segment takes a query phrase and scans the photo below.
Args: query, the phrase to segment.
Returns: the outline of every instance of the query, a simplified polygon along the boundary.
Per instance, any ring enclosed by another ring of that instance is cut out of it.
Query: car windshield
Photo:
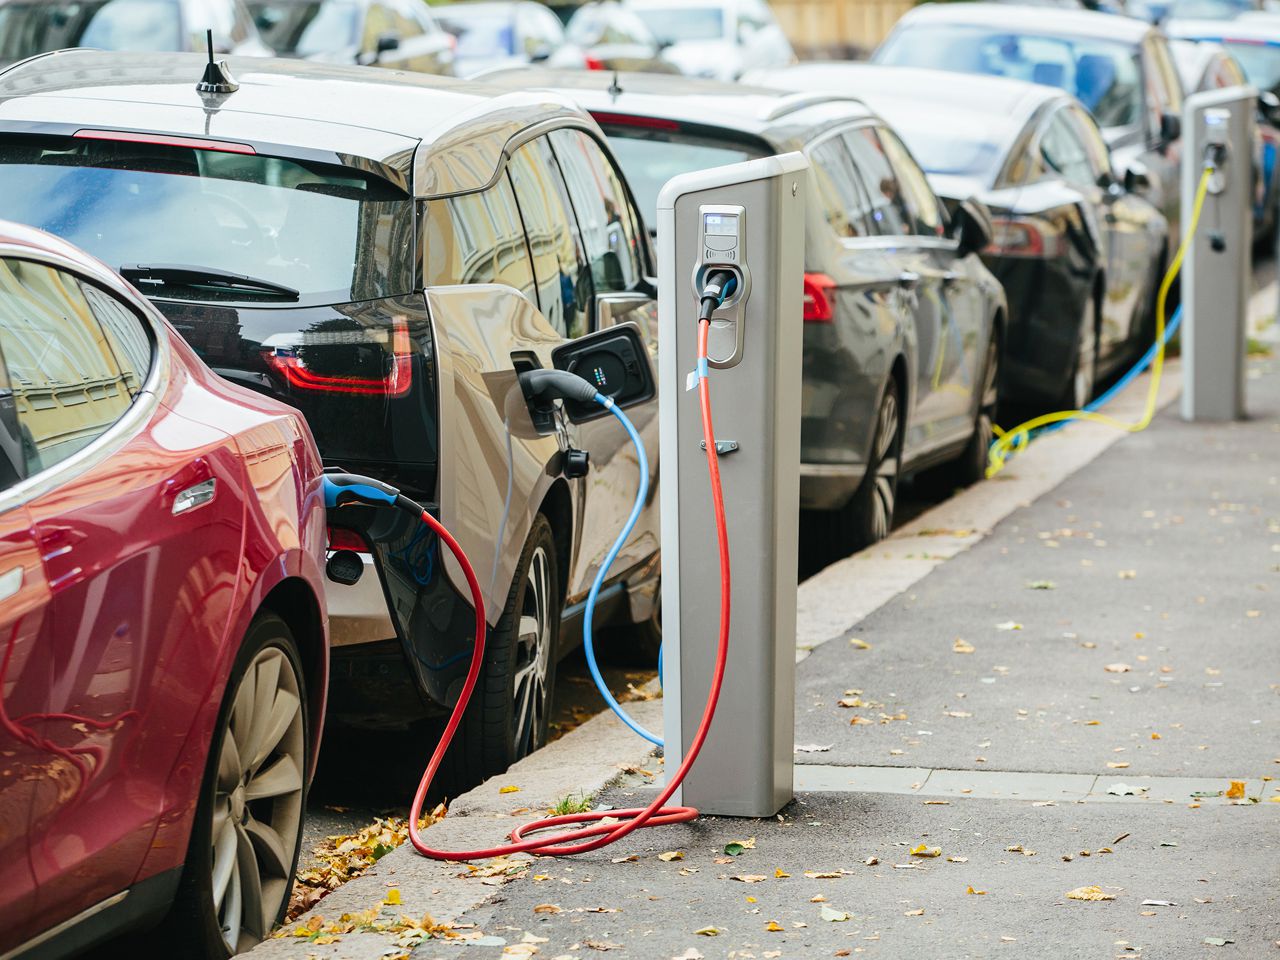
[[[0,5],[0,62],[15,61],[47,51],[78,46],[124,51],[165,51],[182,49],[178,0],[35,0]]]
[[[674,43],[690,41],[718,40],[725,37],[725,16],[722,8],[713,6],[682,6],[665,7],[637,7],[636,11],[654,35],[665,42]]]
[[[304,57],[336,51],[355,46],[359,43],[360,7],[354,0],[285,0],[285,2],[250,2],[248,6],[254,16],[265,42],[278,53]]]
[[[1079,98],[1103,127],[1121,127],[1138,123],[1142,116],[1142,86],[1136,51],[1132,45],[1101,39],[1022,35],[985,27],[962,25],[928,25],[904,28],[891,36],[874,58],[882,64],[936,68],[1016,79],[1062,88]]]
[[[457,38],[457,56],[465,58],[492,58],[512,56],[516,42],[511,16],[496,13],[464,14],[452,11],[437,17],[444,30]]]
[[[1224,40],[1224,44],[1242,67],[1249,83],[1260,90],[1276,92],[1280,90],[1280,43],[1265,43]]]
[[[411,270],[406,270],[412,235],[412,200],[388,182],[351,169],[241,153],[92,139],[13,135],[0,139],[0,219],[33,225],[69,240],[114,268],[129,265],[179,265],[250,277],[298,291],[300,301],[335,303],[406,293],[412,288]],[[206,288],[175,283],[164,287],[164,297],[198,300],[254,298],[243,294],[219,295]]]
[[[769,151],[744,144],[639,127],[603,124],[614,153],[631,187],[641,213],[651,231],[656,230],[657,199],[661,190],[668,180],[677,175],[740,162],[768,155]]]

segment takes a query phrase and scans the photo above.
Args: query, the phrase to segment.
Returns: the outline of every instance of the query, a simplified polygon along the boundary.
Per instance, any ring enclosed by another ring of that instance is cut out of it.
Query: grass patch
[[[1247,338],[1247,355],[1251,357],[1263,357],[1270,356],[1273,351],[1272,345],[1268,343],[1252,337]]]
[[[593,803],[593,796],[585,794],[569,794],[557,801],[555,805],[550,808],[549,814],[557,816],[586,813],[592,809]]]

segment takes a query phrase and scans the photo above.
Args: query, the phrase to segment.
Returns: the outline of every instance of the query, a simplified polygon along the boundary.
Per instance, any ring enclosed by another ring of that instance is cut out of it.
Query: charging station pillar
[[[712,266],[736,267],[740,286],[714,315],[709,337],[710,387],[732,559],[732,599],[728,665],[716,715],[697,762],[673,800],[711,815],[771,817],[793,797],[793,776],[800,404],[807,160],[796,152],[679,176],[667,182],[658,199],[660,436],[665,767],[669,776],[681,762],[700,723],[713,672],[718,639],[720,590],[718,552],[697,390],[686,388],[695,369],[700,283]]]
[[[1198,231],[1189,248],[1182,273],[1184,384],[1181,406],[1185,421],[1226,421],[1242,419],[1245,414],[1245,368],[1248,310],[1251,292],[1252,207],[1255,185],[1254,131],[1257,93],[1252,87],[1236,87],[1191,95],[1185,102],[1182,139],[1184,147],[1181,184],[1182,230],[1187,231],[1206,157],[1212,153],[1217,171],[1211,180]]]

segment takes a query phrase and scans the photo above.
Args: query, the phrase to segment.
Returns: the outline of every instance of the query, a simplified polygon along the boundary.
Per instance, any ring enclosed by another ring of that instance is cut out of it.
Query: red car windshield
[[[172,265],[193,269],[184,274],[171,273],[143,289],[163,299],[228,300],[280,299],[284,289],[292,302],[340,303],[409,293],[412,288],[412,200],[389,182],[353,169],[257,155],[250,149],[227,143],[222,150],[89,138],[82,136],[54,138],[17,135],[0,138],[0,218],[33,225],[65,238],[115,268],[133,265]],[[260,288],[198,283],[201,268],[213,274],[238,275],[262,281]]]

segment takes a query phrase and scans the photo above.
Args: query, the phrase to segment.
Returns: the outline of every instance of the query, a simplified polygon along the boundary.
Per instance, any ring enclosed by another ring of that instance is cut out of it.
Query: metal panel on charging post
[[[1188,251],[1182,274],[1184,382],[1181,413],[1185,420],[1226,421],[1242,419],[1245,414],[1245,361],[1247,346],[1247,316],[1251,292],[1252,198],[1254,189],[1253,144],[1257,93],[1253,88],[1237,87],[1196,94],[1186,99],[1183,126],[1182,219],[1184,231],[1190,228],[1191,213],[1207,154],[1213,153],[1216,171],[1210,184],[1198,231]]]
[[[684,175],[667,182],[658,200],[659,294],[659,359],[662,544],[664,732],[667,772],[677,769],[698,726],[711,682],[718,638],[720,590],[717,544],[697,390],[687,388],[696,363],[699,299],[703,279],[714,266],[735,269],[740,285],[714,314],[709,337],[710,385],[732,557],[733,589],[729,656],[723,689],[707,741],[675,800],[708,814],[759,817],[772,816],[792,798],[803,271],[807,161],[798,152]]]

